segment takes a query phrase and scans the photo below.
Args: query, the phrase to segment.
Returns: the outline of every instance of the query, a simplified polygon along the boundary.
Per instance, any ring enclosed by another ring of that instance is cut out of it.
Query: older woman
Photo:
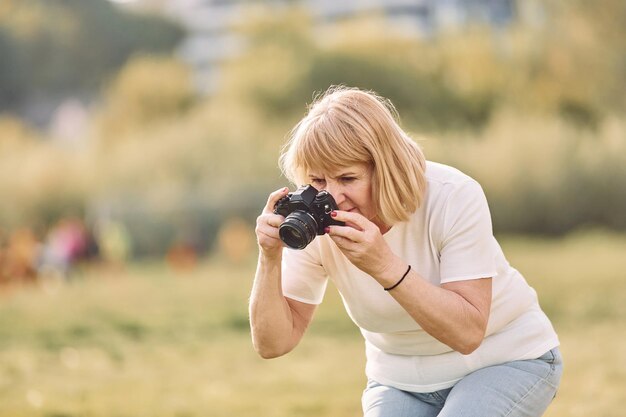
[[[341,87],[331,89],[311,106],[307,115],[296,125],[280,159],[283,172],[294,184],[309,184],[334,196],[338,209],[329,214],[346,225],[331,225],[304,250],[285,249],[278,230],[285,217],[274,213],[275,204],[288,193],[287,187],[273,192],[258,220],[256,231],[260,253],[250,303],[250,314],[253,343],[261,357],[270,358],[286,354],[298,344],[311,321],[317,305],[322,302],[328,279],[332,280],[340,292],[349,315],[360,329],[365,340],[368,382],[362,400],[365,417],[442,416],[541,416],[555,395],[562,371],[558,337],[538,303],[536,294],[519,272],[510,266],[492,232],[490,212],[482,188],[474,179],[451,167],[426,161],[421,150],[398,125],[392,104],[374,93]]]

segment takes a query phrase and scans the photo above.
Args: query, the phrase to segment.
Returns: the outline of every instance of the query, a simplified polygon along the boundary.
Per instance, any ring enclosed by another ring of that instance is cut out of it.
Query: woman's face
[[[334,198],[338,206],[339,210],[357,213],[362,215],[380,227],[385,227],[377,219],[377,213],[372,196],[372,168],[367,164],[363,163],[359,163],[350,166],[338,169],[332,172],[311,171],[308,175],[310,183],[319,191],[324,190],[328,191]]]

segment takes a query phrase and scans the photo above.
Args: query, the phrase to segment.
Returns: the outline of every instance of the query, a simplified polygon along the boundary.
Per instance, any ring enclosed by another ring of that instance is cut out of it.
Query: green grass
[[[254,260],[238,266],[211,261],[190,272],[176,273],[160,263],[134,264],[125,271],[86,271],[67,285],[50,285],[9,290],[0,296],[0,416],[20,417],[43,416],[47,417],[236,416],[287,417],[310,416],[343,417],[360,415],[360,397],[365,381],[363,344],[360,334],[347,317],[332,285],[306,337],[295,351],[285,357],[268,361],[260,359],[251,347],[247,321],[247,300],[254,269]],[[584,416],[621,417],[626,396],[626,279],[626,236],[587,232],[560,240],[525,238],[506,238],[501,240],[511,263],[523,272],[538,292],[543,306],[552,318],[561,338],[566,370],[561,389],[547,417]]]

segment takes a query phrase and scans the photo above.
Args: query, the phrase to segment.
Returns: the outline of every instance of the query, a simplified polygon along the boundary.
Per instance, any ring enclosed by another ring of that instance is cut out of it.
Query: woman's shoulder
[[[427,195],[425,203],[425,209],[435,211],[443,211],[454,201],[462,201],[466,203],[469,201],[479,201],[484,199],[484,193],[480,184],[469,175],[454,167],[428,160],[426,169],[427,187]]]
[[[470,182],[476,182],[473,178],[455,167],[432,161],[426,161],[426,170],[425,175],[429,184],[442,184],[458,185]]]

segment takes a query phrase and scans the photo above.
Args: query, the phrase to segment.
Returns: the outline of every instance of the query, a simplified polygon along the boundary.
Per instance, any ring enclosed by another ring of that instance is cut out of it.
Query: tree
[[[40,97],[59,97],[76,94],[94,94],[108,77],[125,63],[129,57],[138,52],[163,52],[171,50],[183,35],[183,29],[161,17],[123,13],[106,0],[5,0],[0,11],[0,51],[3,57],[0,68],[0,111],[14,111],[27,100],[36,95]]]

